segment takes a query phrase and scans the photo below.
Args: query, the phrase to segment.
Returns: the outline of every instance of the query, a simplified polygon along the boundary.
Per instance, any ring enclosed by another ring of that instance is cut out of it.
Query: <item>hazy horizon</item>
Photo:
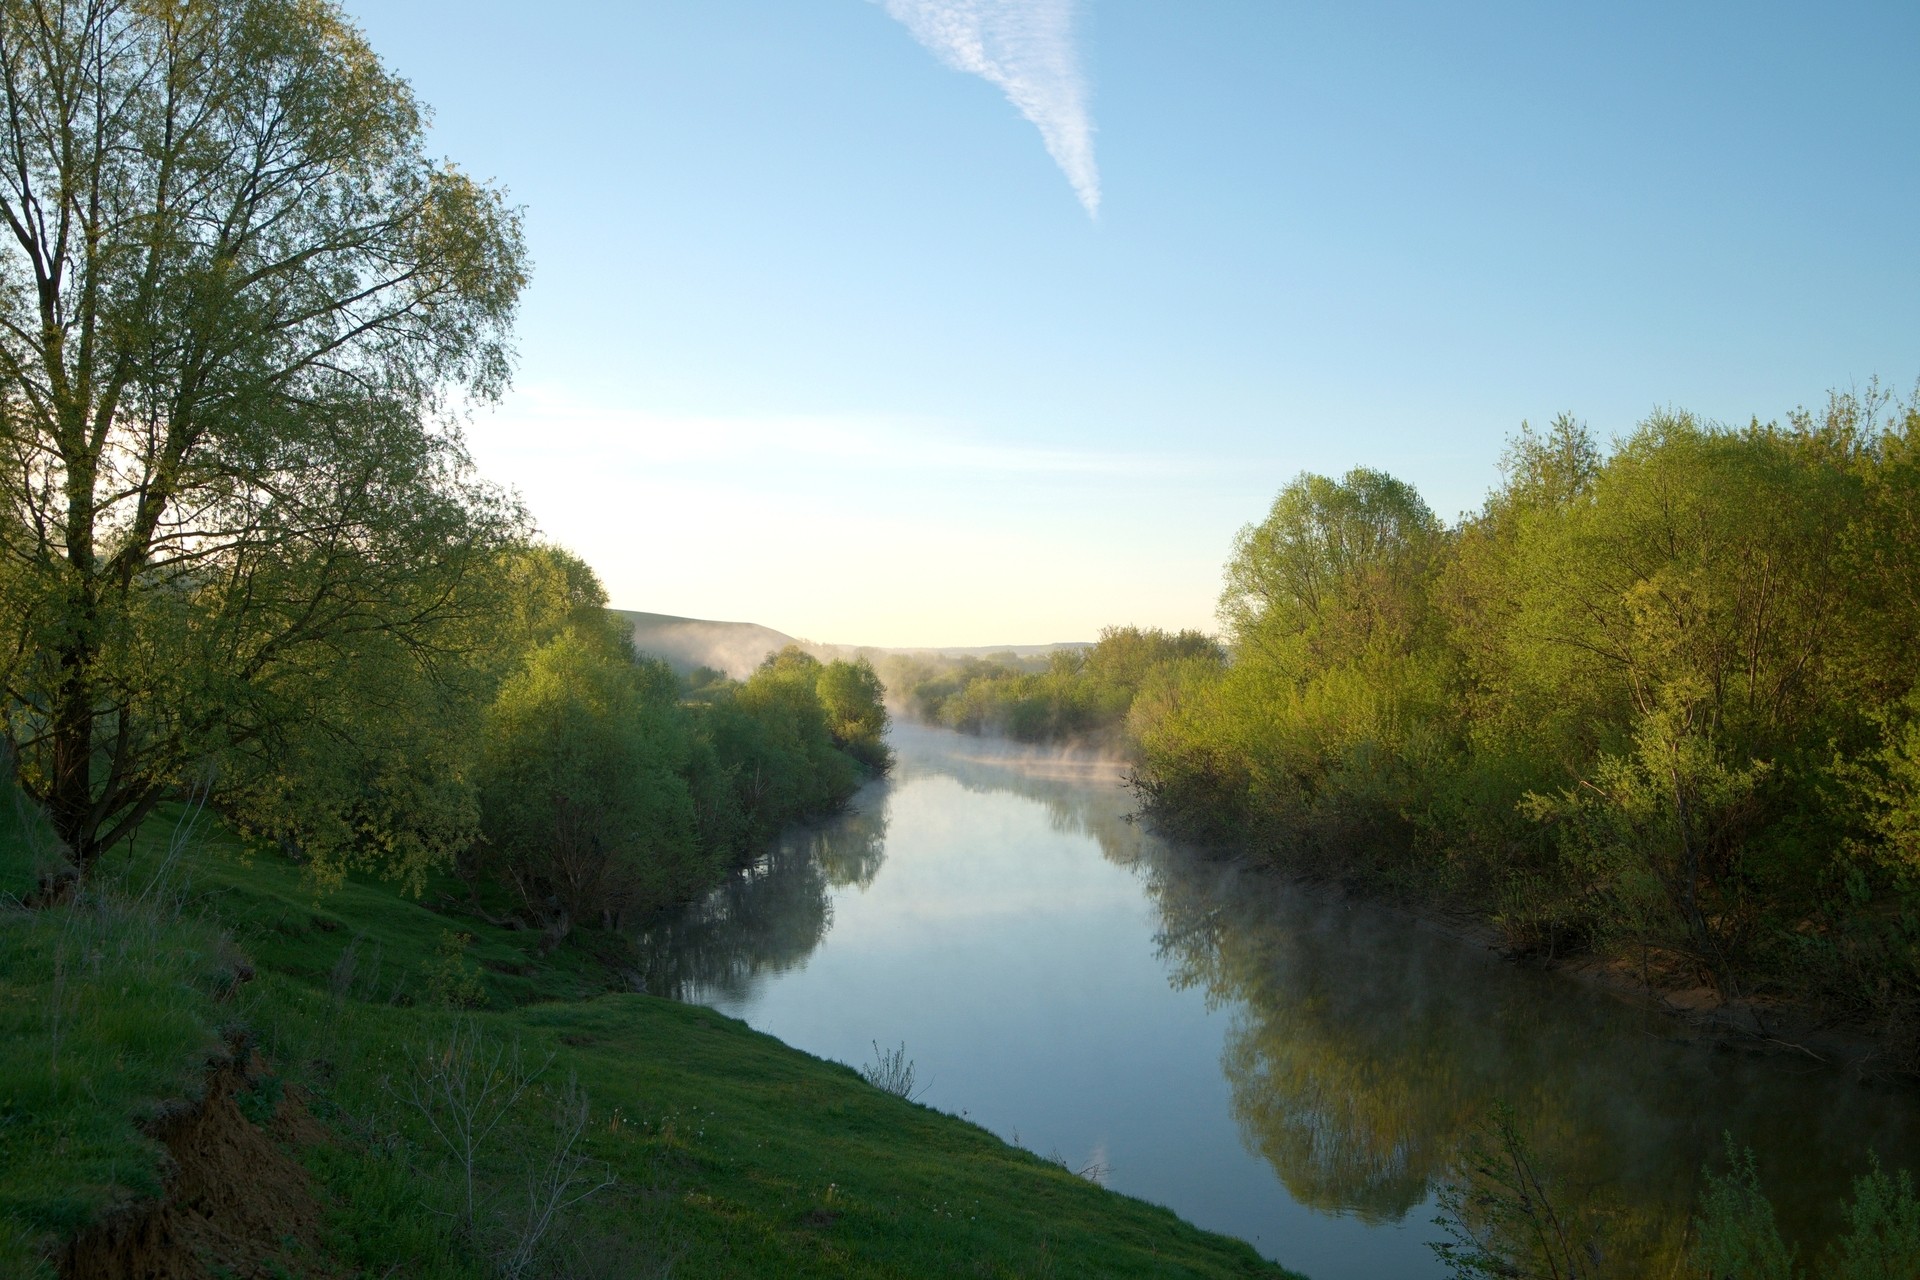
[[[619,8],[420,3],[352,6],[374,46],[436,109],[433,144],[522,203],[535,271],[522,309],[516,389],[470,428],[481,472],[518,488],[545,532],[591,561],[616,599],[690,617],[763,619],[793,633],[919,646],[1095,634],[1107,623],[1208,628],[1230,539],[1298,472],[1378,467],[1413,483],[1443,519],[1479,504],[1508,434],[1567,410],[1608,440],[1665,405],[1728,423],[1770,419],[1876,376],[1904,390],[1919,372],[1910,302],[1920,284],[1908,213],[1920,188],[1920,108],[1909,88],[1920,9],[1898,4],[1686,10],[1639,4],[1581,13],[1502,3],[1457,13],[1401,4],[1320,13],[1097,0],[897,0],[718,7],[682,0]]]
[[[1097,634],[1081,638],[1041,640],[1019,639],[972,644],[897,645],[877,643],[858,638],[820,637],[798,634],[777,625],[750,618],[721,619],[693,617],[632,608],[615,601],[610,607],[619,613],[657,619],[669,624],[684,624],[695,629],[726,628],[749,632],[765,630],[817,650],[848,652],[864,649],[885,652],[963,655],[1007,652],[1024,653],[1063,647],[1090,646],[1098,640]],[[690,638],[662,656],[683,657],[692,664],[713,666],[743,679],[769,650],[748,640],[725,636],[694,640]],[[693,654],[697,647],[725,652],[733,661]],[[644,644],[640,645],[643,652],[657,652]]]

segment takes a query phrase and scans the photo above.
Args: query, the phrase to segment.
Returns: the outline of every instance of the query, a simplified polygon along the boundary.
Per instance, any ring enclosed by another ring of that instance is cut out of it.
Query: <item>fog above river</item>
[[[1441,1275],[1429,1251],[1433,1195],[1474,1119],[1495,1103],[1509,1105],[1572,1193],[1615,1203],[1615,1247],[1658,1255],[1671,1247],[1701,1170],[1728,1134],[1754,1148],[1788,1230],[1811,1242],[1831,1229],[1839,1200],[1872,1146],[1890,1166],[1920,1164],[1920,1131],[1906,1096],[1844,1081],[1813,1065],[1718,1050],[1681,1038],[1672,1024],[1559,976],[1527,970],[1398,914],[1308,888],[1157,838],[1139,822],[1118,761],[898,726],[896,776],[864,790],[843,818],[799,832],[682,917],[654,928],[643,939],[649,990],[713,1005],[808,1051],[858,1064],[903,1041],[928,1089],[924,1100],[1077,1168],[1099,1166],[1115,1188],[1166,1204],[1201,1225],[1235,1234],[1317,1279]]]

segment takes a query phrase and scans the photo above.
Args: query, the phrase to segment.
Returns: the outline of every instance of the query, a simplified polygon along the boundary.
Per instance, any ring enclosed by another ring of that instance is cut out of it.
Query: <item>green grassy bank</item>
[[[852,1068],[814,1058],[709,1010],[618,991],[616,940],[589,931],[547,956],[536,936],[433,910],[370,880],[322,893],[277,853],[252,852],[207,820],[190,833],[178,812],[150,822],[132,850],[111,856],[88,891],[57,907],[20,906],[48,836],[7,796],[0,868],[0,1276],[52,1276],[68,1240],[138,1214],[175,1177],[223,1180],[199,1198],[269,1222],[248,1232],[194,1222],[205,1276],[974,1276],[1285,1276],[1242,1243],[1199,1231],[1166,1211],[1102,1189],[971,1124],[870,1087]],[[224,1173],[217,1152],[243,1147],[231,1133],[203,1144],[216,1163],[180,1167],[153,1136],[213,1087],[233,1124],[270,1134],[291,1175],[275,1178],[263,1153]],[[435,1134],[458,1133],[462,1111],[479,1138],[470,1161]],[[284,1228],[248,1195],[286,1199]],[[209,1062],[226,1059],[227,1085],[210,1085]]]

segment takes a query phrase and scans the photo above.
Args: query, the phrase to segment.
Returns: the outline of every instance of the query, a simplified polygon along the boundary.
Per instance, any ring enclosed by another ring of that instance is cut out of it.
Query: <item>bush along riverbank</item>
[[[1920,400],[1899,404],[1870,391],[1773,424],[1726,429],[1663,413],[1604,453],[1570,418],[1515,439],[1482,512],[1443,527],[1407,485],[1372,471],[1296,480],[1236,543],[1221,607],[1235,659],[1219,676],[1186,681],[1138,725],[1143,792],[1170,827],[1233,840],[1287,867],[1357,881],[1402,898],[1460,906],[1496,926],[1514,953],[1595,964],[1701,1007],[1732,1007],[1761,1039],[1795,1024],[1869,1035],[1878,1049],[1862,1070],[1910,1072],[1920,1065],[1920,882],[1914,879],[1916,643],[1920,641]]]
[[[355,872],[326,887],[279,852],[182,807],[164,809],[61,903],[27,909],[17,899],[58,848],[30,805],[9,803],[0,863],[8,888],[0,928],[0,1276],[431,1276],[1285,1276],[1243,1244],[1195,1230],[1166,1211],[1114,1194],[966,1123],[868,1085],[854,1069],[803,1055],[720,1014],[620,991],[621,938],[588,923],[555,945],[543,934],[431,909],[386,882]],[[425,880],[426,901],[460,901],[463,887],[444,873]]]
[[[1649,992],[1693,1019],[1877,1075],[1920,1072],[1920,531],[1920,403],[1869,389],[1774,423],[1729,428],[1663,412],[1604,449],[1571,417],[1514,438],[1482,510],[1444,524],[1406,483],[1374,470],[1296,478],[1234,543],[1221,600],[1225,654],[1179,637],[1120,630],[1042,673],[890,671],[906,704],[951,724],[1061,739],[1095,723],[1118,727],[1147,811],[1168,832],[1494,930],[1508,952]]]
[[[1227,654],[1213,638],[1191,630],[1174,633],[1128,626],[1104,628],[1098,641],[1090,647],[1059,649],[1043,657],[1021,658],[1011,653],[997,656],[954,658],[943,655],[882,655],[877,666],[891,704],[910,719],[974,734],[991,734],[1024,742],[1068,745],[1102,751],[1125,751],[1130,710],[1143,688],[1163,686],[1184,670],[1216,670],[1224,665]]]

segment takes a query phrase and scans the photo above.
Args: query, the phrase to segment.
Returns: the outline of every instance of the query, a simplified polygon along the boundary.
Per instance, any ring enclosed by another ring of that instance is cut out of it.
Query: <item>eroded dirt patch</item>
[[[305,1172],[286,1150],[286,1143],[313,1140],[319,1129],[296,1096],[277,1099],[269,1131],[249,1119],[238,1098],[261,1099],[260,1081],[248,1072],[245,1054],[210,1071],[206,1098],[162,1116],[150,1128],[170,1156],[163,1198],[126,1206],[80,1234],[60,1258],[62,1280],[210,1280],[217,1275],[242,1280],[326,1273],[316,1254],[322,1210]]]

